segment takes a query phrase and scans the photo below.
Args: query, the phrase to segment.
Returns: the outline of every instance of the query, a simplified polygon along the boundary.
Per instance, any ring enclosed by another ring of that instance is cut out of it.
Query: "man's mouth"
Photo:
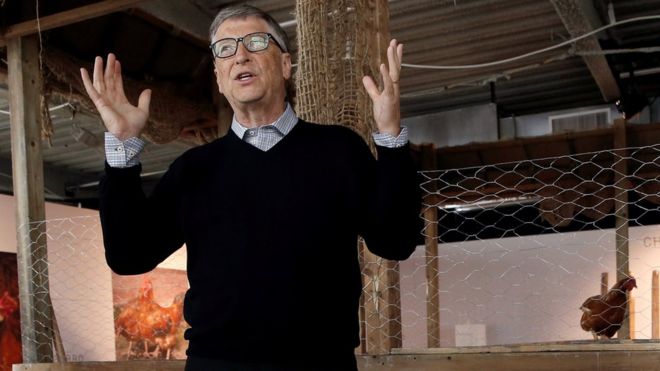
[[[250,78],[254,76],[252,74],[248,72],[244,72],[237,75],[236,80],[243,81],[250,79]]]

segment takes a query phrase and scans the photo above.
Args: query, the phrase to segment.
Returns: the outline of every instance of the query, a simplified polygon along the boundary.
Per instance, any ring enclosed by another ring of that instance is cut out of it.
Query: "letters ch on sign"
[[[644,247],[653,248],[660,248],[660,236],[648,236],[643,238],[643,243]]]

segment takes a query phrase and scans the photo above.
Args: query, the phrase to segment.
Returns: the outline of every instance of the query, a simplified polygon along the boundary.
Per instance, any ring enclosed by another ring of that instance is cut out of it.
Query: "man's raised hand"
[[[380,65],[380,71],[383,84],[383,88],[381,92],[376,84],[370,76],[363,76],[363,84],[373,103],[373,107],[374,119],[379,132],[389,134],[395,137],[399,135],[401,129],[400,122],[400,95],[399,82],[403,49],[403,44],[399,44],[395,39],[392,39],[387,50],[388,67],[384,63]]]
[[[120,140],[125,140],[132,137],[138,137],[146,125],[149,114],[149,107],[151,96],[151,90],[147,89],[141,92],[137,106],[132,105],[125,96],[121,73],[121,66],[114,54],[109,53],[104,71],[102,57],[96,57],[94,65],[93,80],[90,80],[89,74],[85,68],[81,68],[81,77],[87,93],[95,105],[108,131]]]

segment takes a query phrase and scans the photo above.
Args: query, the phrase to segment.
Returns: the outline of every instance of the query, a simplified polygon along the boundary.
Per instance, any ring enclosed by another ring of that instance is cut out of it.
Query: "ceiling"
[[[630,22],[634,18],[660,15],[660,0],[389,0],[390,34],[404,44],[404,66],[401,79],[403,118],[487,103],[496,103],[499,117],[515,116],[610,103],[621,97],[626,101],[633,91],[650,98],[660,95],[660,19]],[[206,42],[208,26],[219,8],[229,3],[249,3],[270,12],[296,43],[295,1],[151,0],[133,2],[122,0],[126,5],[118,11],[40,31],[43,54],[62,53],[83,66],[90,66],[94,56],[114,52],[122,62],[124,75],[138,87],[156,86],[155,91],[162,91],[162,125],[169,125],[168,116],[178,120],[183,128],[199,125],[208,114],[214,115],[220,101],[215,91],[211,58]],[[102,136],[103,128],[94,111],[75,99],[75,77],[61,74],[58,94],[52,94],[50,102],[54,131],[51,141],[43,144],[47,194],[50,199],[77,201],[95,198],[96,181],[103,168]],[[0,17],[6,33],[14,25],[35,19],[37,6],[43,18],[81,7],[103,3],[89,0],[65,0],[50,2],[36,1],[1,2]],[[158,178],[174,158],[194,144],[189,138],[181,140],[163,140],[166,144],[148,144],[142,159],[147,182]],[[11,158],[8,114],[0,112],[0,192],[11,192]],[[576,43],[569,42],[573,38],[614,22],[624,22]],[[0,83],[0,111],[9,111],[6,84]],[[429,69],[410,66],[461,66],[491,64],[480,68]],[[175,113],[190,112],[175,106],[186,103],[199,117],[180,118]],[[533,53],[562,43],[568,44],[545,52]],[[509,59],[507,63],[492,63]]]

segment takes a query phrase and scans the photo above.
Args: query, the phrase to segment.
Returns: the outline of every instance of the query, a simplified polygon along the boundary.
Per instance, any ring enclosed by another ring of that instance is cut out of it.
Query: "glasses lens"
[[[231,56],[235,54],[237,44],[235,39],[228,38],[230,39],[224,39],[220,40],[213,45],[213,50],[216,56],[216,57],[225,58]]]
[[[268,34],[264,33],[254,33],[249,35],[246,35],[243,42],[247,49],[252,52],[260,51],[266,49],[268,46],[269,38]]]

